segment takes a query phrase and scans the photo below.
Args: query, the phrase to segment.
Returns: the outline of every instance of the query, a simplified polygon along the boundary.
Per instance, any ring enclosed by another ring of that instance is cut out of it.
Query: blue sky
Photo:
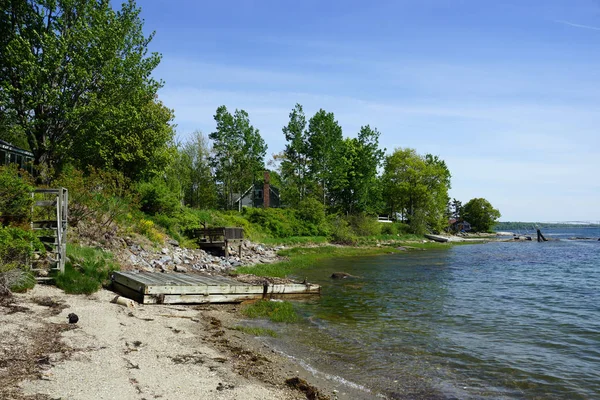
[[[250,1],[139,0],[147,32],[157,31],[150,50],[161,52],[164,58],[154,74],[166,82],[159,94],[164,103],[175,111],[178,136],[182,141],[196,129],[208,134],[216,127],[213,118],[216,108],[224,103],[230,110],[245,109],[269,146],[268,154],[280,152],[285,144],[281,129],[295,103],[302,104],[309,118],[320,108],[334,112],[346,136],[355,136],[361,125],[369,124],[381,132],[380,144],[390,152],[397,147],[414,147],[420,154],[433,153],[446,161],[453,176],[451,195],[465,202],[474,197],[484,197],[502,212],[501,220],[548,221],[600,220],[600,2],[591,0],[465,1],[422,0],[418,1]]]

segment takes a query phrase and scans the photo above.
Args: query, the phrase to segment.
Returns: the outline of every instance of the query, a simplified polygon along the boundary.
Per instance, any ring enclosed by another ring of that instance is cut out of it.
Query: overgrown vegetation
[[[260,300],[251,304],[244,306],[241,311],[244,315],[250,318],[267,318],[274,322],[292,323],[298,321],[299,318],[293,307],[292,303],[285,301],[278,301]]]
[[[64,273],[58,273],[55,279],[56,285],[67,293],[76,294],[91,294],[99,290],[102,286],[106,286],[109,282],[110,274],[114,271],[118,270],[118,266],[114,261],[113,255],[109,252],[89,247],[82,247],[70,244],[67,247],[67,256],[70,260],[66,263]]]

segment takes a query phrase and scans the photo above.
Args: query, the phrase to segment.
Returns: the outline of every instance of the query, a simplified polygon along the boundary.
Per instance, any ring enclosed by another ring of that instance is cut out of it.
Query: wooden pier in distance
[[[143,304],[194,304],[217,303],[235,303],[250,300],[291,297],[296,298],[308,295],[318,295],[320,291],[320,285],[297,283],[275,284],[266,283],[262,285],[245,283],[223,276],[209,276],[194,274],[160,273],[146,272],[128,272],[122,271],[113,273],[112,279],[113,289],[124,296]]]
[[[195,229],[193,232],[194,237],[196,237],[199,247],[203,250],[211,250],[218,249],[223,251],[227,258],[229,255],[229,246],[238,247],[238,256],[242,257],[243,232],[243,228],[239,227],[214,227],[210,228]]]

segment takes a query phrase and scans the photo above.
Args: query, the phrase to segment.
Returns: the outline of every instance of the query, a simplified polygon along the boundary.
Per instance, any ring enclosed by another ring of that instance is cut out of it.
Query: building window
[[[255,193],[255,198],[258,199],[262,199],[263,197],[263,190],[256,190]]]
[[[6,163],[6,152],[4,150],[0,150],[0,165],[5,165]]]

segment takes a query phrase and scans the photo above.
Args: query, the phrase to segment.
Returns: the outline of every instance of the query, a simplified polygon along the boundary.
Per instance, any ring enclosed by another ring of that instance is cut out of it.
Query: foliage
[[[12,134],[24,134],[37,163],[52,167],[59,166],[69,159],[79,167],[86,167],[88,163],[100,168],[117,168],[134,178],[161,168],[165,160],[165,149],[174,134],[170,125],[173,113],[154,99],[162,83],[152,78],[152,72],[161,60],[157,53],[147,55],[147,49],[153,35],[144,36],[140,11],[133,0],[124,3],[119,11],[113,9],[110,1],[85,0],[77,1],[3,0],[0,15],[0,111],[2,126]]]
[[[218,184],[223,203],[226,209],[232,209],[235,199],[234,194],[241,195],[248,187],[252,185],[257,172],[264,169],[264,158],[267,147],[258,130],[250,124],[248,113],[243,110],[236,110],[234,114],[229,113],[225,106],[219,106],[214,117],[217,124],[216,131],[208,135],[213,142],[213,154],[210,159],[215,172],[215,177]]]
[[[298,218],[302,220],[316,225],[320,225],[324,223],[326,218],[325,208],[323,204],[314,198],[308,198],[303,199],[299,202],[296,211]]]
[[[463,206],[463,216],[464,220],[470,223],[473,230],[477,232],[486,232],[490,231],[494,225],[496,220],[501,217],[500,212],[496,209],[484,198],[473,198]]]
[[[0,263],[5,266],[22,267],[26,266],[28,259],[32,256],[34,251],[45,252],[43,245],[32,231],[25,230],[20,228],[12,227],[0,227]]]
[[[447,225],[446,208],[448,201],[448,191],[450,187],[450,173],[444,161],[435,156],[429,154],[424,157],[417,154],[414,149],[397,149],[385,159],[382,181],[384,195],[389,210],[392,215],[400,214],[403,220],[408,222],[414,233],[424,233],[428,228],[439,232]]]
[[[345,139],[344,156],[347,170],[346,174],[347,180],[347,184],[339,188],[339,204],[341,209],[345,212],[351,214],[358,212],[378,212],[380,208],[379,205],[381,195],[379,183],[377,178],[378,170],[384,157],[384,150],[379,149],[379,132],[367,125],[362,127],[359,132],[357,138]]]
[[[244,216],[248,221],[261,227],[264,232],[274,237],[282,238],[296,236],[316,236],[326,234],[326,229],[323,223],[317,219],[308,219],[298,218],[299,215],[293,210],[287,209],[279,209],[269,208],[265,209],[259,208],[249,208],[244,210]]]
[[[307,153],[310,160],[309,172],[312,179],[320,185],[320,197],[325,205],[330,206],[335,204],[338,194],[342,187],[347,184],[346,167],[346,161],[344,157],[344,151],[342,129],[332,112],[328,113],[321,108],[309,121],[309,125],[307,135]]]
[[[177,154],[172,164],[167,173],[167,182],[177,182],[182,193],[182,199],[185,205],[195,208],[202,208],[204,209],[213,208],[217,205],[216,186],[212,174],[210,163],[210,154],[211,150],[209,145],[208,138],[199,131],[195,131],[188,140],[188,141],[178,146]]]
[[[249,335],[256,336],[264,336],[277,337],[277,336],[276,332],[270,329],[266,328],[259,327],[239,326],[239,325],[232,328],[234,329]]]
[[[76,227],[80,221],[91,218],[107,230],[111,229],[116,223],[137,208],[137,198],[130,188],[130,180],[118,172],[98,170],[90,167],[90,172],[87,176],[81,171],[71,167],[65,169],[63,173],[54,181],[53,185],[65,187],[69,189],[69,225]]]
[[[8,294],[12,291],[17,292],[32,288],[35,284],[35,277],[28,271],[27,261],[33,256],[34,251],[38,251],[43,254],[45,253],[44,246],[33,232],[14,227],[0,227],[0,296]]]
[[[97,291],[104,285],[109,283],[110,274],[114,271],[118,270],[118,266],[115,262],[112,253],[89,247],[81,247],[69,244],[67,246],[67,256],[69,260],[66,264],[64,273],[59,273],[56,277],[56,285],[67,293],[74,294],[91,294]]]
[[[31,212],[31,207],[33,200],[31,197],[31,193],[34,188],[31,183],[29,175],[24,171],[19,171],[15,165],[9,165],[7,166],[0,166],[0,221],[4,227],[10,223],[19,224],[23,224],[29,220]]]
[[[350,215],[348,218],[349,225],[354,233],[358,236],[372,236],[380,234],[382,230],[382,223],[378,222],[377,218],[373,216],[368,215],[364,213],[354,215]]]
[[[312,182],[309,172],[308,141],[308,133],[306,129],[306,118],[301,105],[297,103],[289,115],[290,121],[282,130],[287,142],[284,150],[280,157],[282,159],[281,164],[281,176],[285,184],[282,189],[281,195],[285,204],[295,207],[301,202],[305,200],[311,186]]]
[[[177,194],[169,189],[164,179],[156,177],[148,181],[139,183],[136,188],[139,195],[139,202],[141,210],[149,215],[164,214],[170,216],[175,214],[181,207]]]
[[[278,301],[260,300],[244,307],[243,307],[241,311],[243,315],[252,318],[268,318],[274,322],[279,322],[292,323],[298,321],[299,318],[294,309],[292,303],[285,301]]]
[[[333,243],[348,245],[352,245],[356,243],[358,239],[350,226],[346,218],[342,216],[338,215],[331,215],[329,218],[329,222],[331,226],[331,233],[330,238]]]

